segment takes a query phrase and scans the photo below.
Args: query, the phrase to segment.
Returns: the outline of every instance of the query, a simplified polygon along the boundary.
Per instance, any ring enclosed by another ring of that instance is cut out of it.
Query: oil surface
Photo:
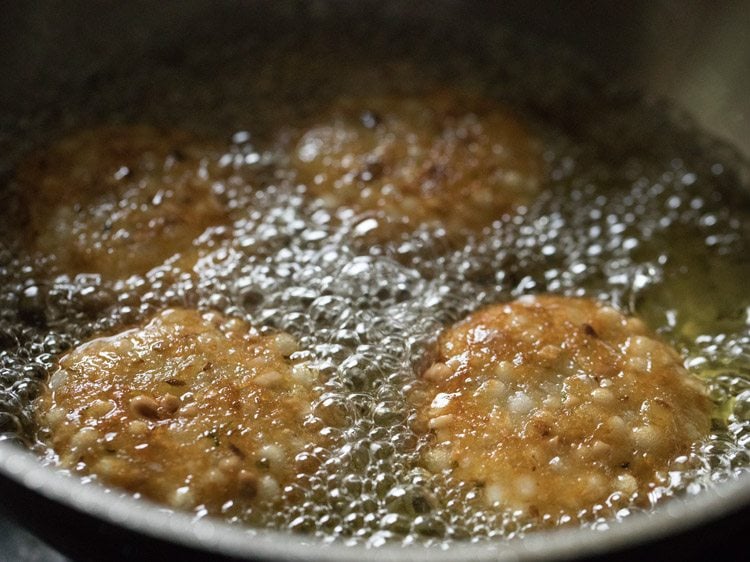
[[[404,398],[442,328],[483,305],[540,292],[600,298],[627,313],[637,314],[684,354],[688,367],[707,382],[716,407],[711,435],[670,476],[670,485],[652,490],[650,502],[677,494],[692,494],[743,473],[750,464],[750,296],[747,291],[750,214],[741,173],[745,164],[730,150],[701,133],[686,117],[665,104],[646,101],[605,84],[575,59],[507,34],[492,35],[469,56],[439,36],[384,36],[332,35],[324,29],[294,37],[260,37],[226,44],[209,38],[176,62],[167,56],[151,68],[116,68],[76,107],[26,120],[16,153],[5,154],[4,168],[13,167],[22,149],[54,139],[65,131],[99,122],[144,123],[183,128],[226,140],[224,165],[236,172],[219,186],[233,214],[230,226],[211,228],[198,242],[202,252],[193,276],[167,266],[123,280],[57,273],[53,258],[26,253],[14,226],[15,185],[11,180],[2,195],[6,216],[0,256],[0,433],[38,450],[51,464],[55,459],[37,440],[30,403],[40,390],[57,355],[93,335],[130,326],[170,305],[210,309],[293,334],[322,373],[314,409],[337,411],[346,423],[326,429],[332,444],[315,472],[302,474],[282,492],[294,501],[256,524],[309,533],[323,540],[376,546],[388,543],[432,543],[520,536],[534,528],[514,513],[488,509],[473,488],[418,468],[424,441],[409,429],[415,415]],[[391,243],[370,244],[360,236],[365,218],[345,211],[333,212],[305,196],[270,139],[279,128],[318,111],[339,95],[426,93],[447,82],[494,99],[519,113],[544,143],[548,177],[543,193],[527,206],[458,244],[439,229],[422,228]],[[582,524],[604,529],[637,509],[605,501]]]

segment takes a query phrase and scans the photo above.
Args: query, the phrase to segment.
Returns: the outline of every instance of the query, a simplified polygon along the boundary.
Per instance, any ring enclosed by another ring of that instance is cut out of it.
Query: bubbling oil
[[[216,185],[231,211],[231,223],[209,229],[196,242],[202,255],[192,273],[167,265],[128,279],[104,280],[96,275],[55,274],[54,258],[25,255],[19,237],[7,232],[0,245],[0,433],[38,451],[46,463],[55,464],[54,455],[36,437],[32,405],[59,354],[91,336],[132,325],[171,305],[214,309],[257,325],[293,333],[321,373],[312,410],[344,422],[324,429],[328,448],[304,452],[317,470],[302,471],[286,489],[278,511],[262,515],[258,526],[305,532],[322,541],[375,546],[393,542],[449,545],[451,541],[519,537],[537,527],[519,513],[488,508],[472,485],[421,469],[419,457],[427,442],[410,429],[416,415],[405,399],[442,328],[484,305],[542,292],[603,299],[626,313],[637,314],[684,354],[687,366],[707,383],[715,406],[712,433],[669,472],[669,484],[652,490],[650,503],[678,494],[694,494],[745,472],[750,464],[750,300],[747,289],[750,216],[740,172],[745,164],[670,108],[601,88],[577,62],[508,35],[488,39],[487,56],[473,59],[451,52],[434,64],[437,39],[421,51],[382,42],[382,53],[372,60],[360,52],[338,61],[326,35],[325,49],[313,39],[242,45],[203,45],[184,60],[191,72],[177,73],[169,66],[118,74],[93,105],[72,109],[62,118],[29,120],[47,126],[23,131],[25,142],[32,143],[93,118],[188,126],[227,139],[222,165],[237,172]],[[420,228],[393,241],[372,243],[361,236],[363,217],[344,209],[332,210],[307,197],[271,141],[273,129],[323,106],[334,96],[379,89],[391,94],[429,90],[449,76],[456,88],[472,88],[520,111],[544,143],[548,175],[544,192],[525,208],[500,217],[491,226],[457,241],[439,228]],[[626,499],[612,498],[581,515],[581,525],[604,529],[639,509]],[[3,196],[12,201],[12,181]]]

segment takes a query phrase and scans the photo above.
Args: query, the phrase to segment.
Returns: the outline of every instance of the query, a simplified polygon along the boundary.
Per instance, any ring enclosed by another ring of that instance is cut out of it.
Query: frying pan
[[[605,77],[651,96],[671,99],[710,132],[746,156],[750,154],[750,2],[581,1],[577,2],[359,2],[215,2],[199,0],[187,2],[4,2],[0,24],[0,145],[3,155],[0,174],[5,173],[23,147],[19,123],[41,113],[51,114],[91,93],[114,64],[147,64],[168,59],[179,67],[180,53],[206,34],[234,38],[255,33],[304,33],[311,25],[362,26],[403,32],[405,21],[416,30],[466,28],[490,31],[504,25],[585,54],[596,62]],[[742,477],[695,496],[673,500],[651,514],[634,516],[604,532],[580,529],[537,533],[522,540],[495,544],[459,544],[447,551],[424,547],[389,547],[371,550],[322,545],[298,535],[240,529],[215,521],[192,521],[188,514],[169,514],[148,502],[119,497],[60,475],[42,466],[32,454],[11,442],[0,442],[0,493],[2,509],[54,545],[75,556],[88,559],[172,558],[177,559],[381,559],[426,560],[549,558],[650,555],[682,552],[692,559],[720,547],[738,546],[749,526],[750,478]]]

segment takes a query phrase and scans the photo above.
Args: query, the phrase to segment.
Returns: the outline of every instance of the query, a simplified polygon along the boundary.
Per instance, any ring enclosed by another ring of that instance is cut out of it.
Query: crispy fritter
[[[191,251],[191,242],[208,227],[226,221],[226,212],[213,189],[209,163],[216,158],[216,151],[208,144],[202,144],[184,132],[159,130],[148,126],[106,126],[76,133],[27,158],[18,168],[17,179],[21,184],[29,216],[29,235],[33,249],[54,256],[60,268],[69,273],[98,273],[110,278],[120,278],[144,273],[175,255]]]
[[[484,308],[444,332],[439,339],[438,359],[422,374],[421,386],[411,395],[418,412],[418,429],[433,434],[422,460],[433,471],[450,470],[457,479],[481,486],[487,503],[504,509],[521,510],[534,517],[576,516],[617,492],[636,501],[662,482],[672,460],[689,452],[693,444],[708,433],[710,422],[710,402],[702,383],[684,369],[679,353],[649,332],[642,322],[592,300],[540,295]]]
[[[453,231],[476,230],[498,219],[518,205],[528,202],[539,190],[543,171],[540,144],[515,116],[489,103],[445,92],[421,97],[387,97],[339,101],[300,136],[292,156],[293,165],[312,194],[321,198],[332,208],[347,207],[363,213],[369,212],[386,223],[414,228],[421,224],[437,223]]]
[[[191,310],[169,308],[144,325],[109,337],[95,338],[63,356],[37,409],[42,432],[58,456],[59,464],[80,473],[95,475],[103,481],[174,507],[192,509],[202,506],[210,513],[241,514],[248,506],[265,505],[279,497],[283,486],[296,474],[294,458],[307,447],[320,441],[314,418],[309,416],[315,395],[312,389],[318,374],[306,364],[289,357],[297,351],[296,339],[285,333],[262,335],[243,321]]]

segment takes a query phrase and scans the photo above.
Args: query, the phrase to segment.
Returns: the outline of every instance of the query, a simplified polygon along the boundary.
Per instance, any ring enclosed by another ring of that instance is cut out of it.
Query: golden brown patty
[[[97,273],[114,278],[144,273],[178,253],[190,251],[192,241],[209,226],[225,221],[225,212],[212,189],[213,180],[208,171],[209,162],[215,155],[209,145],[202,145],[183,132],[159,130],[148,126],[110,126],[80,132],[64,138],[44,151],[34,154],[21,164],[16,177],[22,186],[29,211],[30,233],[35,250],[56,256],[58,265],[68,273]]]
[[[103,481],[178,508],[205,507],[210,513],[239,514],[245,507],[278,499],[283,486],[295,476],[294,457],[319,439],[313,424],[304,424],[316,395],[311,389],[317,372],[289,357],[298,349],[293,337],[285,333],[262,335],[243,321],[191,310],[171,309],[158,314],[147,325],[87,342],[62,357],[49,385],[50,390],[38,401],[38,415],[42,429],[63,467],[98,476]]]
[[[617,492],[638,501],[655,485],[662,483],[671,460],[685,453],[709,431],[710,403],[702,384],[684,369],[678,353],[645,329],[644,324],[596,301],[542,295],[484,308],[441,334],[437,360],[425,371],[412,399],[418,409],[418,429],[433,434],[422,461],[432,471],[450,470],[456,479],[480,485],[487,504],[520,511],[534,517],[549,514],[554,522],[563,513],[574,517]]]
[[[413,228],[423,223],[439,223],[453,231],[481,228],[535,195],[541,182],[542,168],[539,144],[518,120],[509,113],[492,105],[446,93],[422,97],[404,98],[387,97],[341,101],[299,137],[292,160],[302,182],[308,186],[311,193],[324,199],[330,207],[349,207],[358,212],[377,211],[377,216],[388,223],[404,224]]]

